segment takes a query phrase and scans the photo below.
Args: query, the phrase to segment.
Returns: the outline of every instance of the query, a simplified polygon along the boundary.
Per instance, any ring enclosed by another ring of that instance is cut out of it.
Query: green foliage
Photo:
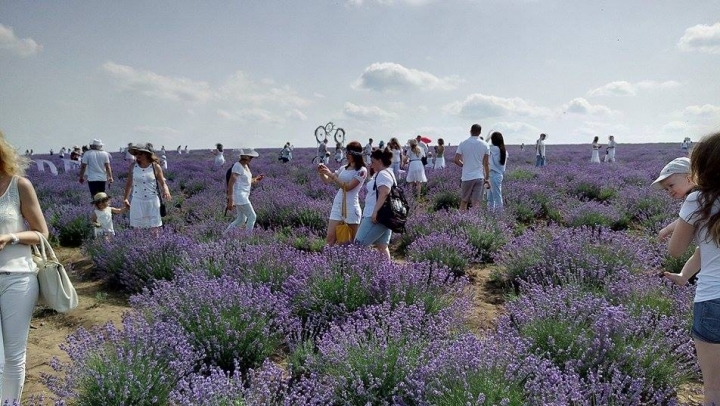
[[[459,194],[456,192],[446,190],[438,193],[433,197],[432,211],[448,210],[453,209],[459,209],[461,200]]]
[[[501,368],[493,368],[488,370],[470,370],[465,373],[464,379],[459,379],[455,376],[445,376],[441,378],[439,384],[444,390],[440,392],[436,391],[429,392],[427,398],[428,404],[443,406],[452,406],[468,404],[474,404],[482,394],[484,399],[484,404],[494,405],[522,406],[527,404],[524,394],[522,380],[518,378],[509,380]]]

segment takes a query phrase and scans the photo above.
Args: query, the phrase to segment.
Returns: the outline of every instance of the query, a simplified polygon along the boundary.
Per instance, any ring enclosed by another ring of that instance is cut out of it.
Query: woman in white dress
[[[422,183],[427,183],[427,178],[425,172],[425,168],[422,162],[424,155],[422,150],[419,146],[417,140],[411,139],[408,143],[410,148],[406,157],[406,161],[408,164],[408,168],[406,178],[407,183],[414,183],[416,188],[416,196],[419,197],[422,189]]]
[[[601,148],[601,147],[598,142],[599,138],[598,136],[595,136],[592,143],[592,150],[591,163],[600,163],[599,152]]]
[[[386,147],[393,154],[392,159],[392,166],[393,174],[397,180],[400,176],[400,166],[403,160],[403,153],[402,148],[396,137],[391,138]]]
[[[224,156],[223,146],[221,143],[217,143],[219,144],[216,144],[216,149],[215,149],[211,151],[214,156],[215,156],[212,167],[213,171],[216,171],[222,168],[226,162]]]
[[[164,201],[169,201],[171,197],[170,192],[164,177],[162,169],[151,143],[132,145],[129,150],[136,160],[130,164],[124,195],[124,203],[126,207],[130,207],[129,216],[130,226],[134,228],[157,228],[163,225],[160,213],[160,193]],[[132,199],[129,198],[132,191]]]
[[[336,227],[342,221],[349,225],[354,236],[359,226],[361,219],[361,209],[358,195],[367,177],[368,172],[363,159],[363,147],[359,142],[353,141],[346,146],[347,165],[341,167],[333,173],[324,164],[318,165],[318,171],[321,178],[325,183],[331,183],[339,188],[335,196],[330,214],[326,238],[327,245],[334,245],[336,242]],[[346,217],[342,217],[343,187],[345,191]]]
[[[441,137],[437,141],[438,145],[435,148],[436,155],[435,160],[435,164],[434,169],[441,169],[445,168],[444,145],[444,141]]]
[[[249,166],[253,158],[260,156],[255,150],[251,148],[239,150],[239,161],[234,164],[231,168],[227,186],[227,203],[226,210],[235,212],[236,216],[232,223],[226,228],[225,233],[236,227],[244,224],[247,231],[253,230],[256,220],[256,214],[249,198],[252,186],[258,183],[264,179],[263,173],[254,178]]]

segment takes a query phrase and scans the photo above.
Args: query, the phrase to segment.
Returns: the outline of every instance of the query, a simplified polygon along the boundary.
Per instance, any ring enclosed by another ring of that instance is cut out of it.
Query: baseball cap
[[[690,159],[686,157],[681,157],[673,160],[663,167],[658,177],[651,185],[658,189],[662,188],[660,184],[665,179],[674,174],[688,174],[691,172],[690,167]]]

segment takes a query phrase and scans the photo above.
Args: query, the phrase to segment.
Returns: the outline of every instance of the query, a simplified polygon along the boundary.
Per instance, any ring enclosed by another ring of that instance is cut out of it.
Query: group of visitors
[[[608,138],[608,143],[606,147],[605,155],[602,162],[615,162],[616,143],[612,134]],[[592,143],[592,151],[591,158],[590,162],[595,163],[601,163],[600,154],[600,150],[602,149],[602,145],[599,144],[599,137],[595,136]]]

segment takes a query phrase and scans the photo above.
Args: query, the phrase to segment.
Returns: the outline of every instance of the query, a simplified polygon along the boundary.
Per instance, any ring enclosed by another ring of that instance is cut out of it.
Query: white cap
[[[690,174],[690,159],[686,157],[681,157],[673,160],[664,167],[661,171],[659,176],[652,184],[652,186],[658,189],[662,188],[660,184],[662,181],[674,174]]]

